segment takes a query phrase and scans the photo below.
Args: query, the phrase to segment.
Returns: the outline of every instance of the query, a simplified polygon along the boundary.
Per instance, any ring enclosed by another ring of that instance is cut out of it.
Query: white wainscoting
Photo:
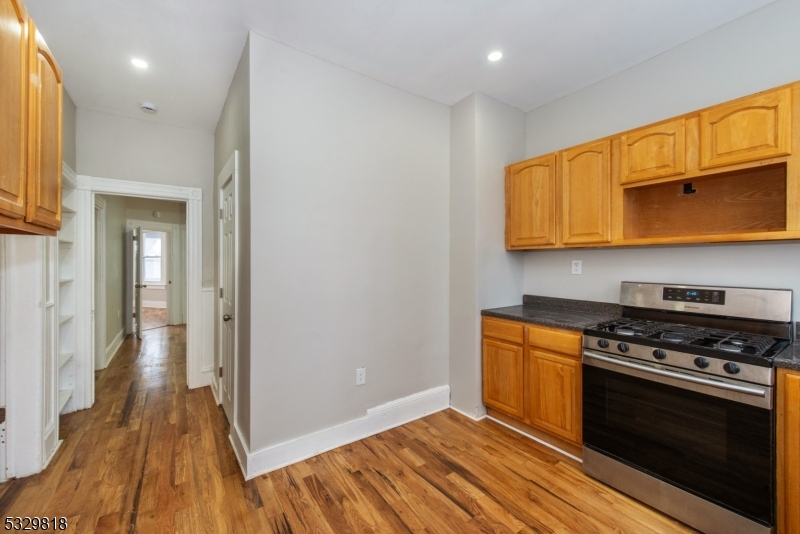
[[[366,416],[317,432],[252,452],[249,451],[235,425],[230,437],[233,448],[246,479],[250,479],[263,474],[309,458],[322,453],[365,438],[445,409],[449,408],[450,388],[448,384],[407,396],[367,410]]]
[[[118,350],[122,343],[125,337],[125,330],[123,327],[118,333],[111,342],[105,349],[105,364],[103,368],[104,370],[108,366]]]

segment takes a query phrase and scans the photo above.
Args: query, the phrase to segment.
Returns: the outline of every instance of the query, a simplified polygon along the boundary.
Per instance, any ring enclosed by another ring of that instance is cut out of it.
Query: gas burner
[[[637,333],[634,329],[627,327],[620,327],[615,330],[616,333],[622,335],[633,336]]]
[[[660,340],[667,341],[677,343],[683,343],[687,340],[687,336],[685,334],[674,332],[665,332],[660,334]]]

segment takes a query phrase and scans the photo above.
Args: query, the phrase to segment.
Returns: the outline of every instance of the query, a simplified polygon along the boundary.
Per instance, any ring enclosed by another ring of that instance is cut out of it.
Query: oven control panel
[[[725,290],[715,289],[684,288],[678,287],[671,287],[665,286],[663,289],[662,299],[668,301],[693,302],[716,305],[725,305]]]

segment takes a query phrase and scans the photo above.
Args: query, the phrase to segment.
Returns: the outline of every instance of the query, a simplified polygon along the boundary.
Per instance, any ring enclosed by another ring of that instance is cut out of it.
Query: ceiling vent
[[[140,107],[143,112],[150,114],[156,114],[158,110],[157,106],[154,104],[147,102],[142,102]]]

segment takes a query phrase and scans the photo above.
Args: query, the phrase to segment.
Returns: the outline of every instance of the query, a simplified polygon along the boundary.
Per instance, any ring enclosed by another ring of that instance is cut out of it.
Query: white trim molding
[[[142,300],[142,307],[147,308],[152,308],[167,309],[167,301],[156,301]]]
[[[371,436],[442,410],[449,408],[450,385],[445,385],[413,394],[369,409],[365,416],[345,423],[285,442],[250,452],[240,433],[237,425],[232,425],[230,440],[245,477],[249,480],[255,477]]]
[[[201,366],[202,344],[202,189],[78,175],[78,215],[93,212],[94,194],[102,194],[182,201],[186,201],[186,311],[185,318],[187,325],[187,381],[189,389],[204,386]],[[78,267],[76,282],[79,298],[76,315],[91,319],[91,302],[84,295],[91,295],[92,282],[90,273],[93,260],[90,248],[80,243],[93,243],[91,217],[83,216],[84,224],[78,225],[75,230],[84,238],[77,241]],[[85,328],[78,329],[79,347],[75,354],[85,358],[87,353],[91,352],[92,330],[90,320],[85,320]],[[90,407],[94,399],[93,366],[84,365],[78,368],[83,371],[84,392],[90,403],[83,407]]]
[[[123,327],[118,333],[111,342],[105,349],[105,367],[109,367],[108,366],[120,347],[125,337],[125,330]]]
[[[477,422],[482,420],[488,417],[486,413],[481,414],[483,415],[478,416],[472,415],[465,412],[451,405],[450,408],[451,409],[460,414],[472,420]]]
[[[505,427],[555,451],[580,463],[584,463],[582,459],[567,452],[545,441],[527,433],[496,418],[486,415],[485,418],[489,420]]]

